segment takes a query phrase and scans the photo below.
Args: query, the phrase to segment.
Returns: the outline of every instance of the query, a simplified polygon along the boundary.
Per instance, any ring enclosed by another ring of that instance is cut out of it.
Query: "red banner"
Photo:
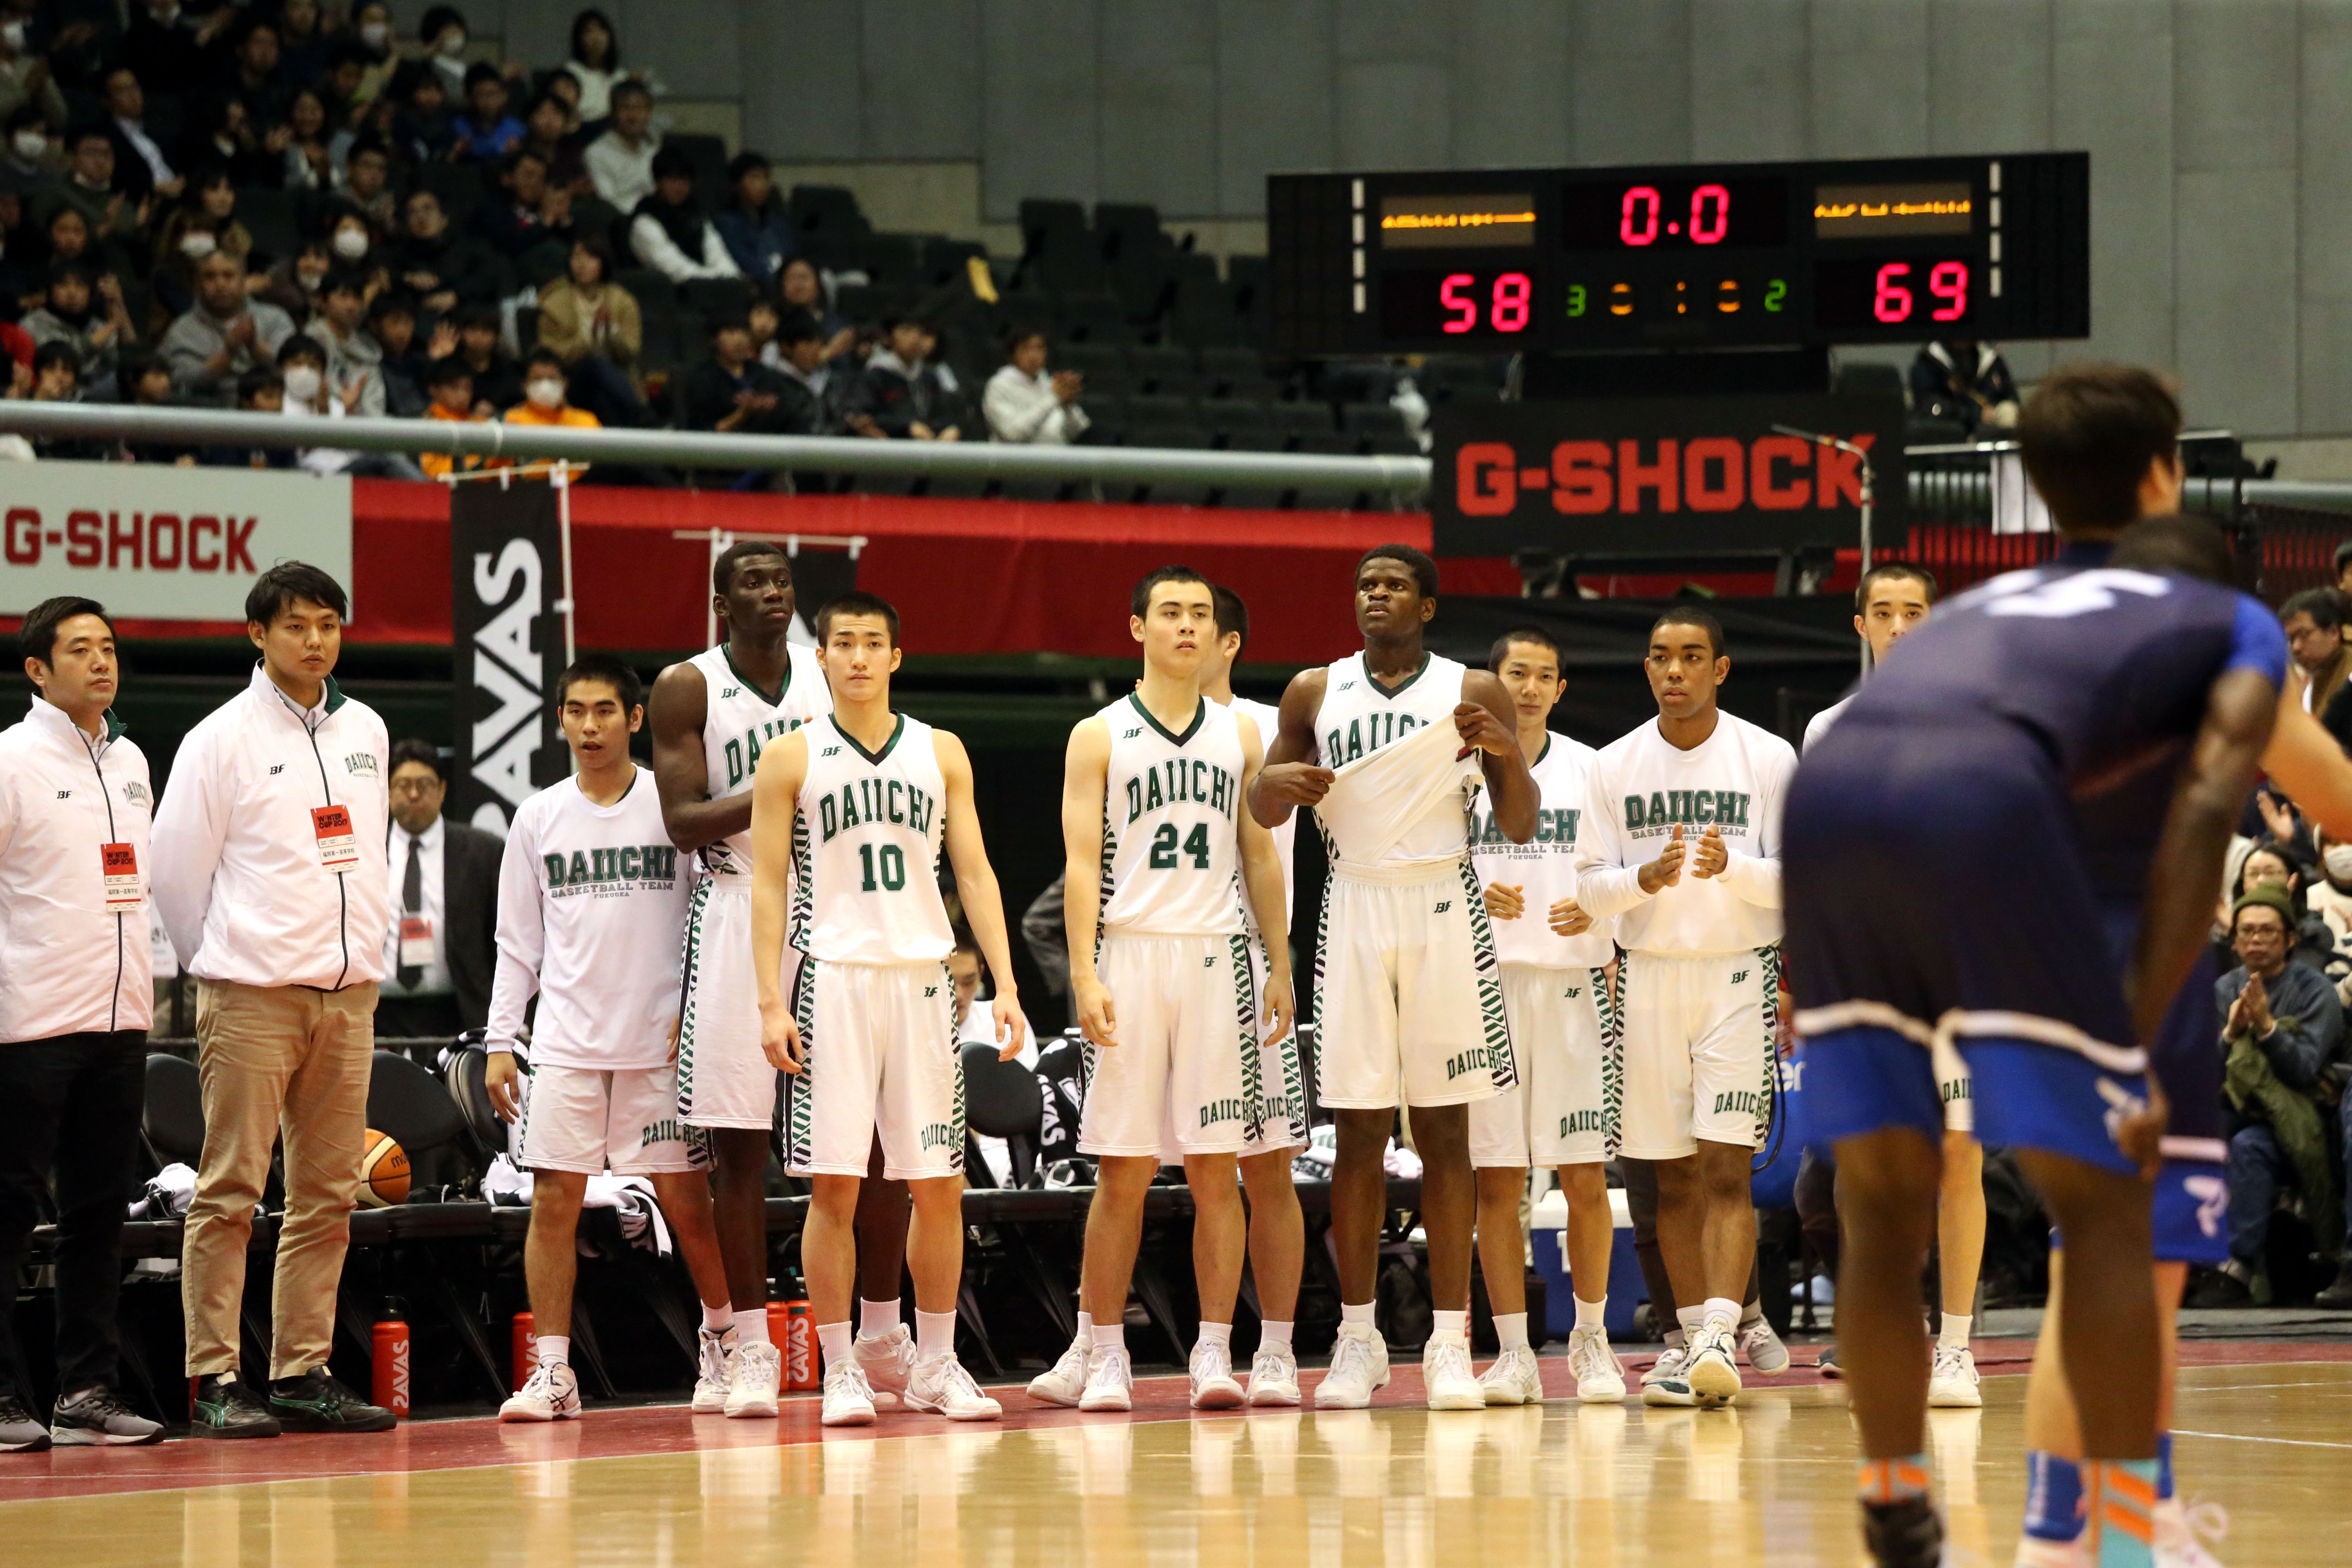
[[[1050,652],[1093,657],[1132,658],[1124,606],[1134,582],[1157,566],[1181,561],[1241,593],[1254,614],[1250,662],[1316,663],[1355,646],[1349,574],[1365,549],[1393,541],[1428,549],[1432,529],[1426,513],[1213,510],[1168,506],[906,499],[872,496],[776,496],[588,486],[572,492],[573,571],[580,647],[662,652],[702,647],[709,599],[708,532],[865,539],[857,580],[902,611],[908,651],[917,655]],[[452,637],[448,489],[438,484],[353,480],[353,641],[447,644]],[[1505,560],[1447,561],[1443,587],[1453,594],[1517,595],[1519,580]],[[242,626],[123,623],[126,636],[242,636]]]

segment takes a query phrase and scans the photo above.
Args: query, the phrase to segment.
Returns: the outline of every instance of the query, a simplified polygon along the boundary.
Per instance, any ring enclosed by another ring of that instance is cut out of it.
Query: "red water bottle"
[[[514,1391],[520,1392],[535,1370],[539,1360],[533,1314],[528,1310],[515,1313],[512,1322],[511,1367]]]
[[[410,1328],[401,1316],[397,1303],[388,1304],[385,1319],[373,1325],[372,1402],[404,1421],[411,1413],[411,1378]]]
[[[804,1300],[793,1300],[771,1306],[772,1335],[781,1327],[778,1342],[784,1363],[784,1388],[789,1391],[811,1391],[821,1387],[822,1378],[811,1303]]]

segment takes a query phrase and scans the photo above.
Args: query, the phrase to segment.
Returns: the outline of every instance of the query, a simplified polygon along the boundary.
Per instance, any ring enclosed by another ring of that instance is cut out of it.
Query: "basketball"
[[[400,1144],[385,1133],[370,1128],[365,1134],[360,1169],[359,1206],[387,1207],[405,1202],[410,1187],[410,1163]]]

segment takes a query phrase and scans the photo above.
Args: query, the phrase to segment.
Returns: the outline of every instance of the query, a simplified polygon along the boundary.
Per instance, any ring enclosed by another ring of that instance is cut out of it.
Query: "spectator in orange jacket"
[[[489,423],[488,405],[477,405],[473,397],[471,370],[462,358],[454,353],[432,362],[425,379],[431,402],[422,417],[445,422]],[[479,455],[456,458],[438,453],[419,453],[418,462],[428,478],[439,479],[453,472],[470,472],[483,466],[484,460]]]

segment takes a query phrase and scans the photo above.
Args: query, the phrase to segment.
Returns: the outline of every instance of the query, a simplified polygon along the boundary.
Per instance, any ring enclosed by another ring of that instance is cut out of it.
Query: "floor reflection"
[[[691,1453],[580,1459],[577,1429],[504,1429],[480,1468],[26,1502],[0,1502],[0,1558],[91,1564],[176,1563],[182,1568],[429,1568],[478,1563],[533,1568],[772,1568],[785,1561],[876,1568],[1121,1568],[1183,1563],[1219,1568],[1433,1568],[1437,1563],[1759,1566],[1854,1563],[1852,1428],[1838,1389],[1757,1393],[1728,1412],[1667,1411],[1565,1404],[1466,1414],[1265,1412],[1185,1420],[1067,1419],[1050,1426],[777,1444],[777,1429],[699,1422]],[[1928,1444],[1957,1568],[2005,1563],[2021,1500],[2020,1379],[1989,1380],[1986,1410],[1934,1412]],[[2304,1516],[2274,1553],[2267,1520],[2232,1540],[2232,1565],[2290,1561],[2323,1518],[2346,1526],[2344,1489],[2325,1478],[2352,1454],[2342,1441],[2183,1441],[2184,1475],[2211,1494],[2289,1499]],[[2284,1432],[2266,1402],[2286,1398],[2340,1420],[2352,1413],[2352,1368],[2322,1368],[2284,1394],[2184,1389],[2184,1405],[2210,1431]]]

